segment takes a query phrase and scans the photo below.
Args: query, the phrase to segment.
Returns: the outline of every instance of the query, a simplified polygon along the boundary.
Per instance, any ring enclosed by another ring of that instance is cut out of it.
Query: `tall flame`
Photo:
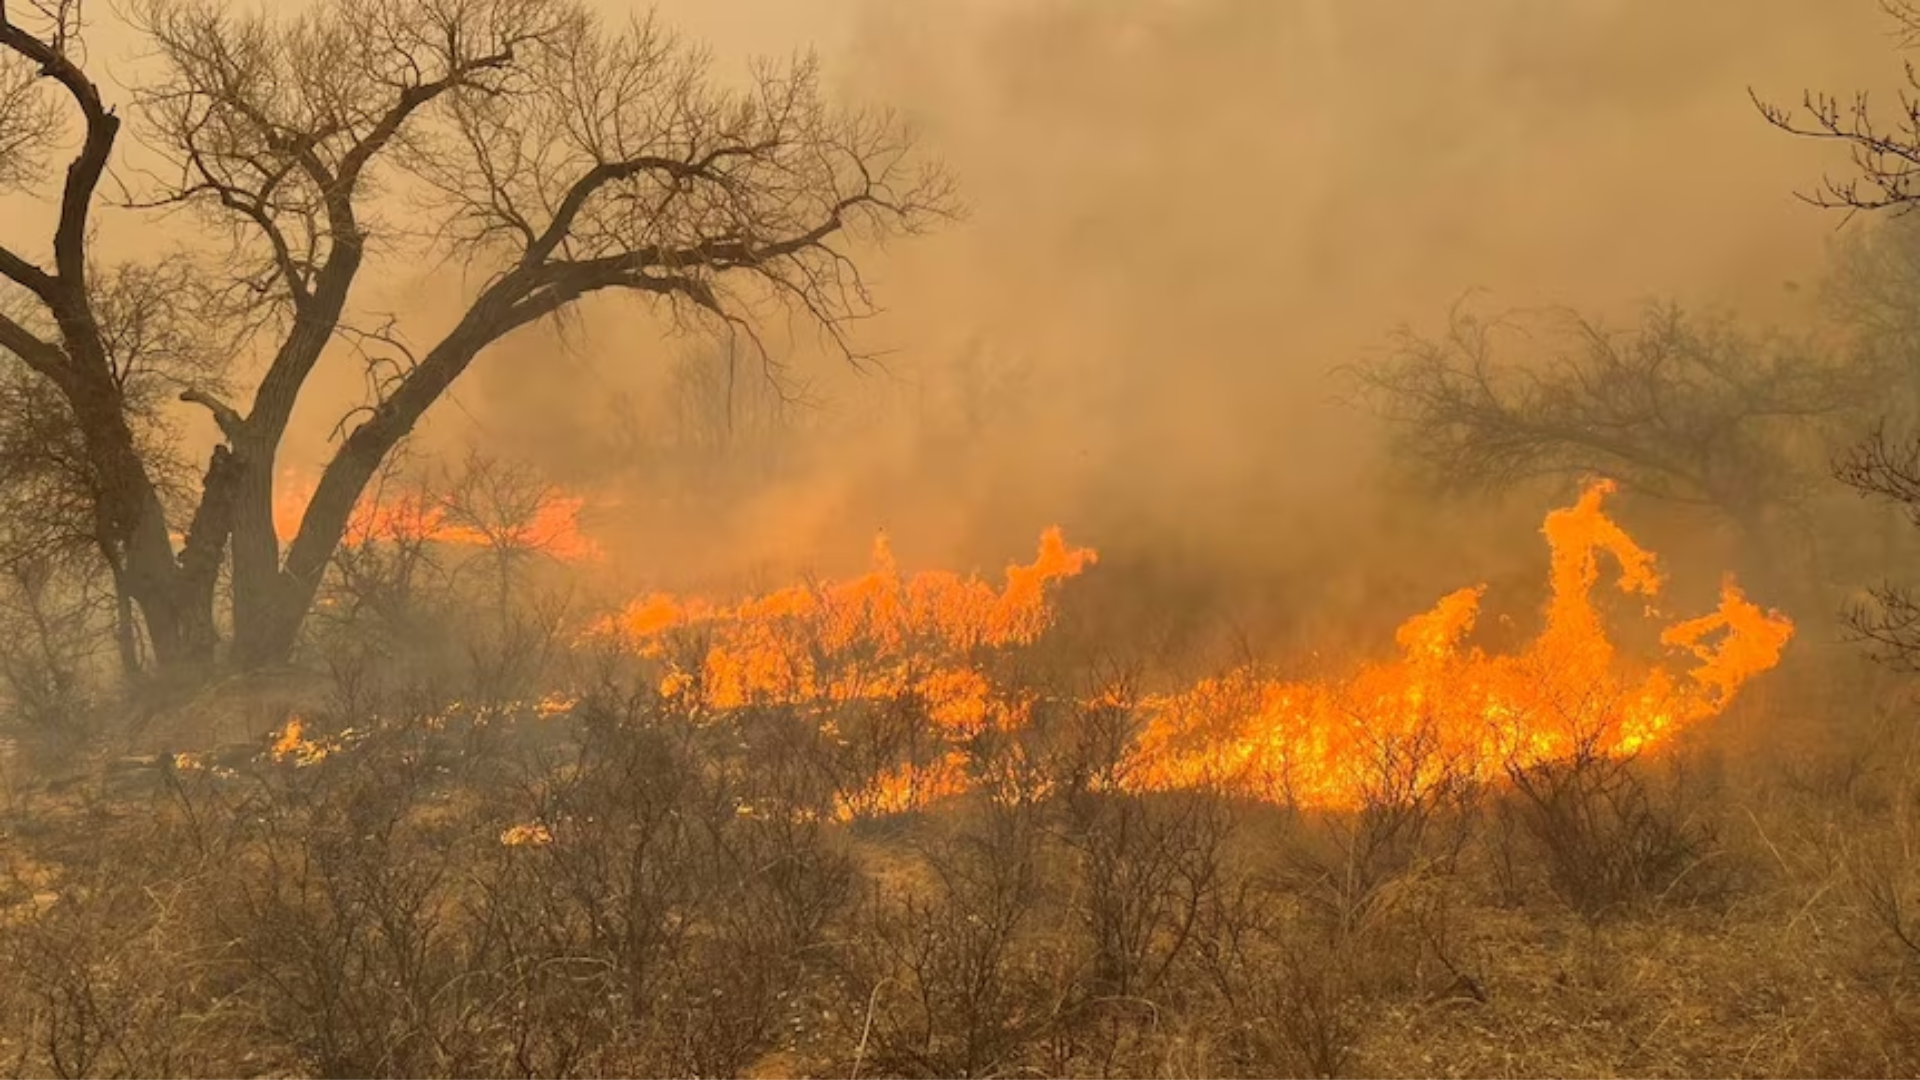
[[[1751,604],[1730,580],[1723,585],[1717,612],[1665,628],[1661,643],[1690,653],[1698,663],[1689,671],[1619,663],[1592,596],[1604,554],[1618,563],[1620,590],[1655,597],[1661,585],[1652,557],[1601,511],[1612,483],[1591,484],[1574,506],[1550,513],[1543,528],[1551,548],[1551,597],[1541,635],[1518,653],[1496,656],[1463,644],[1475,621],[1484,587],[1456,591],[1399,628],[1400,659],[1363,665],[1344,682],[1261,681],[1246,671],[1145,703],[1149,721],[1134,750],[1129,777],[1140,787],[1157,790],[1215,783],[1261,798],[1334,808],[1352,808],[1388,781],[1412,790],[1447,777],[1482,779],[1579,753],[1625,756],[1656,745],[1678,731],[1722,711],[1745,681],[1775,665],[1793,631],[1790,620]]]
[[[1794,629],[1786,617],[1751,604],[1729,578],[1715,612],[1666,626],[1658,639],[1671,652],[1694,662],[1682,671],[1653,660],[1621,661],[1593,597],[1605,558],[1618,569],[1617,588],[1652,602],[1662,587],[1655,560],[1601,509],[1613,483],[1590,484],[1574,505],[1548,514],[1542,530],[1551,548],[1550,595],[1539,636],[1515,653],[1493,655],[1467,643],[1486,587],[1460,589],[1399,626],[1398,658],[1361,664],[1345,680],[1267,680],[1250,668],[1132,704],[1139,728],[1126,753],[1117,783],[1137,791],[1208,787],[1287,804],[1341,809],[1381,796],[1383,783],[1405,796],[1450,779],[1481,779],[1576,754],[1631,755],[1723,710],[1748,679],[1775,666]],[[664,662],[661,693],[718,710],[781,702],[822,718],[831,703],[914,695],[948,741],[944,756],[884,768],[840,805],[841,816],[898,812],[968,788],[967,739],[991,727],[1009,731],[1026,723],[1032,700],[996,692],[977,655],[1032,643],[1053,620],[1050,586],[1080,573],[1097,558],[1050,529],[1033,563],[1009,567],[1003,587],[942,572],[902,578],[884,538],[875,547],[873,569],[861,577],[816,587],[792,587],[727,606],[661,594],[640,599],[597,629],[629,649]],[[691,656],[670,656],[669,637],[693,629],[702,642]]]

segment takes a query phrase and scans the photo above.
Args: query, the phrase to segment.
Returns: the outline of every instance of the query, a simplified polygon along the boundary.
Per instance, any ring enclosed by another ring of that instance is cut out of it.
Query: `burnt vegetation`
[[[1167,784],[1139,749],[1193,657],[1154,654],[1111,609],[1065,610],[1069,633],[999,632],[991,590],[890,639],[842,632],[886,603],[812,582],[770,596],[768,609],[822,612],[805,635],[741,659],[722,619],[665,612],[640,648],[605,631],[622,616],[575,563],[574,498],[527,463],[485,450],[424,462],[406,451],[421,419],[510,336],[600,318],[589,296],[632,299],[696,338],[672,360],[665,425],[627,416],[602,449],[653,476],[666,515],[780,484],[810,415],[764,332],[773,316],[812,330],[838,360],[864,360],[854,324],[879,310],[860,272],[873,244],[953,220],[956,193],[898,116],[841,107],[807,57],[723,80],[707,53],[650,18],[617,24],[567,0],[316,0],[295,12],[206,0],[130,0],[125,15],[151,56],[126,91],[107,91],[76,0],[0,0],[0,193],[39,199],[0,236],[0,972],[0,1074],[28,1076],[1333,1076],[1382,1074],[1911,1075],[1920,1068],[1920,758],[1908,675],[1920,670],[1920,601],[1902,577],[1920,521],[1920,218],[1865,221],[1837,250],[1825,300],[1834,331],[1793,335],[1663,303],[1623,327],[1572,311],[1490,313],[1469,303],[1348,372],[1390,439],[1392,476],[1439,495],[1417,507],[1534,505],[1594,476],[1612,480],[1637,526],[1709,539],[1811,639],[1759,698],[1714,694],[1708,721],[1640,743],[1579,734],[1548,756],[1487,731],[1469,761],[1432,700],[1390,735],[1379,702],[1340,697],[1330,727],[1352,743],[1338,805],[1208,772]],[[1809,195],[1819,205],[1903,212],[1919,201],[1920,107],[1904,98],[1893,121],[1818,95],[1763,120],[1852,150],[1853,172]],[[289,521],[279,455],[323,353],[360,364],[366,396],[334,418],[330,457]],[[459,309],[424,337],[360,300],[379,262],[460,267]],[[106,213],[189,228],[186,247],[146,261],[108,262],[94,246]],[[1028,388],[967,384],[938,445],[959,454]],[[1735,626],[1623,641],[1621,651],[1719,661]],[[1272,687],[1251,646],[1212,686],[1245,718]],[[211,449],[189,449],[181,409],[218,431]],[[1567,725],[1636,704],[1566,702]],[[1920,11],[1890,3],[1898,24],[1920,37]]]

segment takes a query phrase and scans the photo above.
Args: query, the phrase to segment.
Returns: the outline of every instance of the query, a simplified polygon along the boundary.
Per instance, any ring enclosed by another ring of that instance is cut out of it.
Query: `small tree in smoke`
[[[1843,232],[1833,250],[1821,296],[1823,309],[1848,332],[1850,345],[1866,356],[1885,380],[1877,393],[1876,407],[1904,422],[1920,418],[1920,318],[1920,217],[1884,216],[1867,228],[1854,228]]]
[[[767,372],[768,377],[757,377],[749,368],[738,341],[710,342],[679,353],[670,364],[665,396],[668,414],[661,426],[664,445],[657,449],[678,479],[700,493],[721,490],[733,494],[771,480],[796,430],[795,414],[805,389],[781,373]]]
[[[529,681],[560,643],[567,603],[564,593],[522,597],[524,581],[537,559],[566,554],[567,545],[580,542],[565,496],[529,467],[472,450],[467,454],[459,471],[445,476],[439,501],[442,527],[462,532],[479,550],[478,568],[489,578],[486,588],[493,617],[489,634],[470,637],[467,648],[478,688],[485,699],[497,699]]]
[[[1920,420],[1920,397],[1912,373],[1913,350],[1920,342],[1912,312],[1920,293],[1920,257],[1910,220],[1891,223],[1844,248],[1837,294],[1865,341],[1891,360],[1879,387],[1883,417],[1868,436],[1835,464],[1836,477],[1860,494],[1892,503],[1920,525],[1920,436],[1888,434],[1888,422],[1907,427]],[[1797,109],[1753,98],[1766,122],[1788,133],[1845,147],[1852,168],[1838,177],[1830,175],[1799,197],[1817,207],[1853,213],[1889,213],[1899,219],[1920,204],[1920,70],[1909,60],[1897,107],[1888,112],[1877,109],[1864,90],[1847,97],[1807,90]],[[1887,661],[1903,669],[1920,670],[1920,602],[1907,587],[1891,583],[1874,589],[1870,601],[1848,612],[1849,625]],[[1882,0],[1882,7],[1897,26],[1901,48],[1920,46],[1920,5],[1909,0]]]
[[[70,411],[84,457],[97,542],[136,607],[161,664],[201,663],[214,653],[214,586],[230,552],[235,660],[248,666],[286,658],[359,498],[388,456],[479,354],[514,330],[563,315],[594,293],[634,295],[753,336],[751,315],[764,300],[788,303],[851,354],[846,325],[872,307],[846,240],[914,231],[949,210],[946,181],[936,169],[914,165],[910,139],[892,117],[830,107],[811,59],[760,67],[740,91],[717,86],[708,57],[650,20],[613,28],[573,0],[325,0],[294,15],[230,11],[211,0],[138,0],[129,11],[154,65],[131,94],[137,135],[157,166],[129,180],[134,209],[185,213],[231,240],[223,251],[196,251],[196,273],[214,287],[160,308],[202,331],[193,340],[224,362],[229,334],[268,357],[249,401],[230,402],[210,367],[185,380],[177,395],[211,413],[222,437],[195,491],[169,499],[164,456],[141,438],[141,409],[116,346],[116,326],[89,243],[123,124],[89,72],[77,0],[0,5],[0,182],[58,195],[47,253],[0,246],[0,275],[27,313],[0,316],[0,347],[55,390]],[[323,351],[340,336],[385,345],[367,404],[341,420],[341,437],[291,542],[283,547],[273,527],[275,460],[293,412]],[[353,306],[355,282],[384,253],[417,264],[460,264],[471,287],[459,319],[421,352]],[[78,126],[77,147],[57,185],[47,173],[64,126]]]
[[[1828,429],[1865,406],[1874,388],[1871,369],[1836,363],[1805,343],[1745,335],[1723,321],[1693,316],[1674,306],[1655,306],[1632,331],[1617,332],[1571,312],[1555,312],[1531,321],[1514,316],[1487,318],[1456,307],[1444,333],[1430,338],[1404,331],[1390,356],[1358,370],[1364,391],[1395,426],[1397,449],[1446,486],[1469,489],[1507,486],[1538,478],[1603,474],[1645,496],[1708,508],[1736,524],[1750,540],[1770,546],[1780,513],[1797,508],[1816,491],[1824,468]]]

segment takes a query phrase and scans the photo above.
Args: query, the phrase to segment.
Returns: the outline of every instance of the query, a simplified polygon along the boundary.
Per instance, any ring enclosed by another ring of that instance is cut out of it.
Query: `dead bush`
[[[1360,986],[1356,958],[1361,939],[1322,925],[1304,925],[1287,917],[1288,899],[1245,878],[1216,897],[1199,950],[1222,1020],[1222,1046],[1237,1075],[1333,1077],[1344,1074],[1360,1035]]]
[[[200,921],[215,879],[212,862],[168,795],[155,803],[94,809],[46,839],[50,846],[30,851],[12,844],[10,903],[0,912],[0,960],[10,975],[0,999],[13,1075],[96,1076],[165,1076],[270,1067],[271,1053],[236,1052],[246,1029],[233,994],[232,956]]]
[[[541,1072],[575,1064],[593,1071],[712,1074],[736,1073],[770,1046],[785,992],[816,953],[828,925],[850,898],[853,878],[848,861],[820,822],[775,805],[783,769],[764,772],[744,760],[739,730],[726,722],[703,727],[664,711],[659,700],[642,696],[584,704],[582,738],[574,758],[536,780],[526,810],[541,831],[537,842],[503,846],[486,881],[488,918],[501,924],[523,1005],[512,1021],[517,1059]],[[560,1035],[544,1030],[550,1010],[569,1008],[579,1014]]]
[[[847,983],[862,995],[853,1008],[861,1019],[850,1070],[904,1075],[976,1077],[1008,1072],[1057,1025],[1072,995],[1072,974],[1059,971],[1058,928],[1040,925],[1050,900],[1043,893],[1044,833],[1037,803],[979,800],[966,812],[927,826],[933,835],[918,837],[909,859],[875,883],[858,912],[847,958]]]
[[[1644,902],[1675,899],[1696,901],[1722,894],[1729,883],[1724,867],[1715,865],[1725,855],[1706,807],[1707,779],[1694,774],[1685,756],[1673,755],[1663,765],[1631,756],[1611,756],[1586,743],[1570,757],[1531,765],[1508,765],[1510,788],[1495,809],[1511,826],[1502,835],[1509,841],[1525,838],[1531,857],[1544,867],[1546,881],[1553,894],[1585,920],[1596,923]],[[1514,863],[1512,852],[1501,857]]]
[[[35,750],[59,755],[75,750],[96,732],[107,685],[111,592],[91,567],[77,568],[53,557],[21,556],[0,567],[0,714],[7,726],[28,737]]]
[[[1119,1000],[1151,997],[1189,950],[1195,932],[1222,879],[1222,859],[1232,826],[1227,802],[1209,790],[1145,794],[1135,791],[1135,765],[1128,759],[1133,720],[1125,701],[1113,700],[1071,710],[1070,754],[1055,761],[1062,836],[1074,867],[1073,911],[1091,951],[1088,991],[1095,999]]]
[[[231,942],[249,977],[245,994],[264,1036],[289,1050],[321,1076],[427,1075],[484,1071],[479,1015],[469,995],[484,994],[484,983],[471,977],[478,943],[459,917],[459,867],[474,838],[440,808],[447,796],[437,769],[410,738],[378,737],[309,767],[289,762],[265,765],[242,801],[231,806],[226,827],[240,831],[211,915],[219,932]]]

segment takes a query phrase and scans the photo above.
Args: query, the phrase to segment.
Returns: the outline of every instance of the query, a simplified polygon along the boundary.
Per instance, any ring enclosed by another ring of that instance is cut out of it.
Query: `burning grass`
[[[331,715],[321,702],[279,714],[244,755],[169,747],[135,785],[109,767],[89,799],[36,795],[14,920],[0,925],[0,954],[35,973],[0,995],[0,1043],[25,1071],[314,1075],[1341,1075],[1349,1073],[1895,1071],[1913,1059],[1905,1001],[1909,966],[1849,981],[1780,960],[1748,970],[1738,958],[1775,937],[1838,962],[1911,931],[1912,866],[1884,859],[1853,902],[1844,855],[1817,869],[1821,835],[1769,815],[1763,845],[1742,844],[1733,803],[1683,744],[1780,656],[1792,627],[1725,585],[1717,611],[1678,622],[1643,616],[1640,650],[1609,636],[1603,569],[1636,608],[1659,598],[1654,560],[1603,514],[1604,485],[1547,518],[1553,592],[1533,641],[1493,654],[1470,640],[1483,590],[1459,590],[1400,628],[1400,653],[1323,681],[1273,679],[1252,666],[1195,685],[1139,694],[1037,661],[1062,590],[1098,563],[1055,531],[999,579],[901,572],[883,543],[868,574],[730,601],[651,595],[594,624],[571,655],[599,672],[515,699],[446,694]],[[1686,969],[1762,972],[1766,986],[1734,1006]],[[1868,1027],[1893,1030],[1866,1055]]]
[[[1542,529],[1551,548],[1551,596],[1538,637],[1514,653],[1490,654],[1468,642],[1485,587],[1458,590],[1400,626],[1398,659],[1362,664],[1345,680],[1310,682],[1269,680],[1250,667],[1179,690],[1124,703],[1141,721],[1117,780],[1129,790],[1221,789],[1268,802],[1347,811],[1366,803],[1385,771],[1413,791],[1459,780],[1482,782],[1557,761],[1592,755],[1625,759],[1723,711],[1746,681],[1776,665],[1793,631],[1789,619],[1751,603],[1729,579],[1716,612],[1666,625],[1657,635],[1669,658],[1620,656],[1595,597],[1605,557],[1618,567],[1617,588],[1652,604],[1662,585],[1654,560],[1602,510],[1610,482],[1590,485],[1575,504],[1549,514]],[[993,659],[1035,641],[1053,620],[1054,589],[1096,563],[1093,550],[1069,547],[1056,528],[1043,535],[1034,562],[1009,567],[1001,587],[943,572],[903,577],[883,539],[868,573],[849,580],[789,588],[730,604],[661,594],[645,597],[595,628],[595,636],[660,664],[659,693],[705,711],[775,705],[799,711],[833,734],[836,712],[850,702],[913,698],[922,704],[948,746],[927,760],[891,764],[872,779],[873,791],[848,793],[840,812],[900,813],[970,787],[965,748],[988,731],[1011,734],[1029,723],[1033,700],[993,684]]]
[[[582,530],[580,517],[587,500],[514,477],[507,482],[509,491],[484,491],[481,501],[495,504],[482,507],[454,492],[407,491],[384,498],[362,499],[351,513],[343,542],[350,546],[385,543],[434,543],[458,547],[541,552],[566,562],[586,562],[604,557],[603,549]],[[279,479],[273,509],[274,531],[284,545],[292,540],[319,485],[301,474],[287,472]],[[494,465],[482,464],[483,473]]]
[[[1659,640],[1694,663],[1678,672],[1663,662],[1619,656],[1594,597],[1604,554],[1619,566],[1618,589],[1653,599],[1661,589],[1653,558],[1603,513],[1602,501],[1612,484],[1590,485],[1575,505],[1548,514],[1543,530],[1551,548],[1551,595],[1540,634],[1525,648],[1494,656],[1467,644],[1485,587],[1458,590],[1401,625],[1396,636],[1402,655],[1396,660],[1366,664],[1338,683],[1268,681],[1247,670],[1145,703],[1150,719],[1135,751],[1137,783],[1154,790],[1220,784],[1260,799],[1325,808],[1353,809],[1363,804],[1383,767],[1412,753],[1420,760],[1403,782],[1418,790],[1458,776],[1481,781],[1584,754],[1624,757],[1658,746],[1679,732],[1723,711],[1746,681],[1776,665],[1793,629],[1788,618],[1752,604],[1730,580],[1723,587],[1717,612],[1665,626]]]

